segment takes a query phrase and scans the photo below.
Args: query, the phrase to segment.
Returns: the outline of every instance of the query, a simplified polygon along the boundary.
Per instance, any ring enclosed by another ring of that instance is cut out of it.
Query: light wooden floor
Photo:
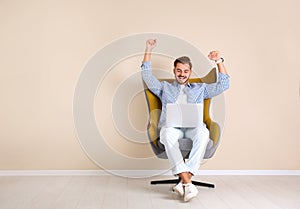
[[[300,176],[202,176],[200,180],[215,183],[216,188],[212,189],[198,187],[200,192],[197,198],[187,203],[183,202],[176,194],[171,191],[171,185],[149,185],[150,179],[141,178],[137,179],[116,177],[117,176],[48,176],[0,177],[0,209],[103,209],[188,209],[186,208],[199,209],[300,209]],[[167,175],[160,178],[163,179],[169,178]],[[160,179],[156,177],[152,179]]]

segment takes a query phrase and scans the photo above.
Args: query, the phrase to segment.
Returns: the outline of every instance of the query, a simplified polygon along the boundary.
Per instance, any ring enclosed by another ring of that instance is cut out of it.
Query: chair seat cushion
[[[179,139],[179,147],[183,157],[186,158],[188,158],[188,156],[192,148],[193,144],[192,145],[192,140],[188,138],[181,138],[183,139]],[[164,145],[159,142],[158,144],[158,148],[161,150],[161,154],[158,157],[160,158],[167,159],[167,154],[166,156]],[[207,146],[206,151],[207,153],[213,146],[213,141],[210,139]]]
[[[190,151],[192,148],[192,140],[191,140],[188,138],[181,138],[183,139],[179,139],[179,146],[180,150],[186,151]],[[213,145],[213,141],[210,139],[207,145],[206,149],[211,149]]]

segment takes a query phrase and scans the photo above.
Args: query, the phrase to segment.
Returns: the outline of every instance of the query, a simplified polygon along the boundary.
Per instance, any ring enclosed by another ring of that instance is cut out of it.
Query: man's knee
[[[197,141],[208,142],[209,140],[209,130],[207,128],[203,126],[204,127],[198,127],[193,130],[193,136],[190,138],[193,138],[193,141]]]
[[[160,139],[162,144],[166,145],[166,143],[169,143],[174,144],[177,140],[178,142],[179,133],[178,135],[178,130],[174,129],[176,128],[170,127],[163,127],[160,132]]]

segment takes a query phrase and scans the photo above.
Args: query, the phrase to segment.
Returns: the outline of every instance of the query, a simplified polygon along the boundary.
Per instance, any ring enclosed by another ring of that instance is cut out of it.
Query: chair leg
[[[160,184],[176,184],[180,182],[180,177],[179,179],[175,179],[161,180],[155,180],[151,181],[152,186],[153,185]]]
[[[193,184],[198,186],[210,188],[215,188],[215,185],[210,183],[201,182],[197,181],[192,181]]]
[[[179,177],[178,179],[174,179],[160,180],[154,180],[150,182],[152,184],[150,185],[163,184],[175,184],[179,183],[181,179]],[[201,182],[197,181],[192,181],[193,184],[197,186],[205,187],[210,188],[215,188],[215,185],[210,183]]]

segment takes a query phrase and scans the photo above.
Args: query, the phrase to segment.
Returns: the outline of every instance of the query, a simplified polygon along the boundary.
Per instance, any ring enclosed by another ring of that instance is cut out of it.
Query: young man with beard
[[[173,103],[184,104],[191,103],[203,103],[204,99],[212,97],[222,93],[224,91],[229,88],[229,76],[224,65],[224,60],[221,56],[219,51],[211,51],[208,56],[209,59],[216,62],[218,69],[218,82],[212,84],[198,83],[189,84],[189,79],[192,72],[192,64],[189,58],[185,56],[177,58],[174,62],[174,67],[173,72],[176,80],[172,83],[158,81],[152,73],[151,68],[151,54],[157,43],[156,39],[150,39],[146,41],[146,48],[142,65],[142,78],[151,91],[160,98],[162,105],[162,110],[158,126],[159,130],[161,143],[164,144],[168,158],[172,167],[172,173],[181,178],[181,182],[176,185],[173,189],[184,198],[184,201],[188,201],[197,196],[198,191],[195,185],[193,185],[191,179],[196,173],[204,156],[206,147],[209,140],[209,132],[204,123],[202,126],[194,128],[182,128],[166,127],[166,103]],[[188,162],[185,164],[179,149],[178,140],[184,136],[193,140],[193,146],[190,153]]]

